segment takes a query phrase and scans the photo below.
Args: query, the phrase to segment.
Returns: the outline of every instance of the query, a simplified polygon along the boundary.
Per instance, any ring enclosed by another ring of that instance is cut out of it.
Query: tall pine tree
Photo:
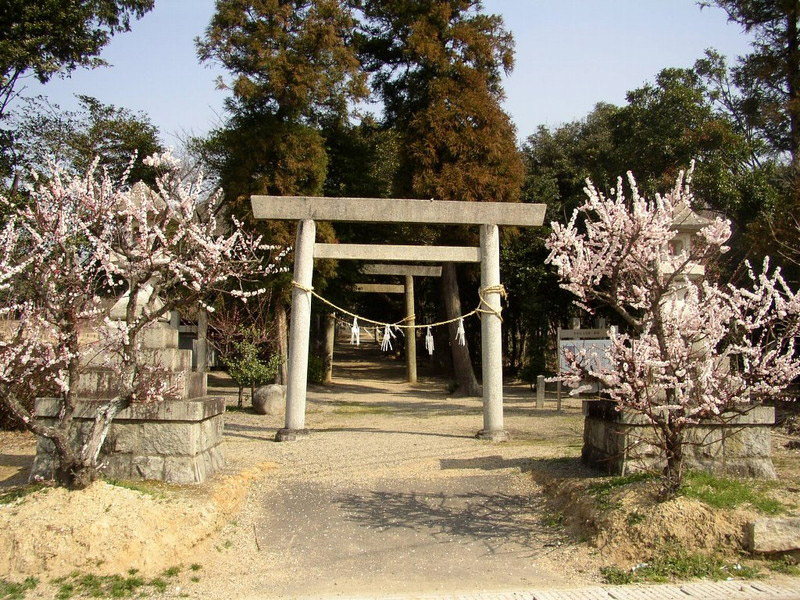
[[[203,39],[196,40],[200,60],[218,62],[232,74],[232,81],[219,83],[233,92],[225,105],[231,116],[225,126],[213,132],[203,145],[204,154],[218,174],[230,205],[243,216],[248,215],[250,194],[319,195],[324,186],[327,164],[325,141],[319,129],[320,122],[346,118],[350,102],[366,96],[365,79],[350,39],[355,23],[351,11],[339,0],[217,0],[215,13]],[[276,294],[276,318],[282,356],[287,354],[286,312],[287,286]],[[283,223],[273,223],[268,226],[273,240],[287,245],[293,243],[290,227]],[[280,379],[286,382],[285,364]],[[321,227],[320,236],[327,232]]]
[[[366,68],[371,73],[373,86],[384,103],[386,124],[396,129],[400,138],[400,165],[394,193],[400,196],[473,201],[518,201],[524,170],[515,140],[515,128],[500,106],[503,96],[501,76],[513,68],[513,37],[505,30],[501,16],[483,14],[480,0],[423,0],[415,2],[400,0],[364,0],[360,4],[365,19],[360,36],[360,52]],[[451,344],[455,372],[460,391],[472,395],[479,394],[479,390],[466,347]],[[455,266],[449,263],[443,273],[445,307],[449,319],[461,313]],[[449,339],[456,338],[454,325]]]

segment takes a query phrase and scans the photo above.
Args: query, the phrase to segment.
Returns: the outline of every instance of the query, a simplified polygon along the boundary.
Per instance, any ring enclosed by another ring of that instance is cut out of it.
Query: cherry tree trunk
[[[683,480],[683,434],[682,427],[676,427],[670,422],[663,426],[662,430],[663,434],[663,447],[666,457],[666,463],[662,475],[662,487],[661,494],[664,499],[668,499],[674,497],[681,487]]]
[[[455,342],[458,325],[458,322],[448,324],[450,345],[455,379],[457,386],[457,394],[467,396],[480,396],[482,392],[476,378],[470,358],[468,344],[462,345]],[[462,314],[457,277],[454,263],[444,263],[442,269],[442,291],[447,320],[456,318]]]

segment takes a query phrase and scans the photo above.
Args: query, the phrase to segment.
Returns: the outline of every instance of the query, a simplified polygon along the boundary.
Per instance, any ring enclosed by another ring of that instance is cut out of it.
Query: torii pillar
[[[481,263],[481,293],[485,303],[482,321],[483,426],[477,436],[499,442],[508,438],[503,426],[502,387],[502,358],[499,273],[499,225],[537,226],[542,224],[546,205],[536,204],[365,198],[343,198],[251,196],[255,219],[288,219],[300,221],[295,249],[293,304],[289,340],[289,379],[287,388],[286,427],[277,432],[276,441],[293,440],[305,434],[305,413],[313,258],[338,258],[368,260],[435,262],[454,262],[454,257],[465,257],[467,262],[474,260],[473,248],[348,245],[331,245],[315,244],[315,220],[364,222],[480,225],[481,246],[478,259]]]

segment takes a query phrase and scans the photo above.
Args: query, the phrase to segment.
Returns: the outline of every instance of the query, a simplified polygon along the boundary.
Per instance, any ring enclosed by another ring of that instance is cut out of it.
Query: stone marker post
[[[481,267],[481,295],[486,304],[481,307],[492,312],[481,314],[483,409],[483,429],[478,432],[478,437],[498,441],[505,441],[509,436],[504,429],[503,414],[502,348],[500,275],[499,258],[499,230],[498,225],[480,225]]]
[[[205,308],[198,306],[197,331],[197,340],[196,351],[197,349],[196,368],[197,372],[203,373],[208,371],[208,314]]]
[[[536,408],[544,408],[545,392],[545,377],[542,375],[538,375],[536,383]]]
[[[289,367],[286,403],[285,428],[278,430],[275,441],[292,441],[308,432],[305,428],[305,411],[307,384],[307,376],[312,294],[305,289],[295,286],[292,291],[292,313],[290,321],[289,342]],[[294,281],[305,288],[311,289],[313,276],[313,262],[316,226],[313,220],[307,219],[299,222],[298,226],[295,249]]]
[[[336,317],[334,313],[328,313],[326,320],[325,343],[324,374],[323,382],[327,384],[332,382],[335,336]]]
[[[417,383],[416,335],[415,324],[415,316],[414,279],[412,275],[405,275],[405,299],[406,325],[410,326],[405,331],[406,358],[407,372],[407,382],[412,383]]]

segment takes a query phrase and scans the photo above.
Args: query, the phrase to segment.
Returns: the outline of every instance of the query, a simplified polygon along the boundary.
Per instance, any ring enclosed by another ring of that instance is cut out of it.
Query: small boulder
[[[274,384],[258,387],[254,393],[252,399],[252,404],[254,409],[257,414],[266,415],[281,415],[285,410],[286,387],[282,385]]]
[[[747,544],[751,552],[762,553],[783,552],[792,551],[800,549],[800,517],[764,517],[747,524]]]

